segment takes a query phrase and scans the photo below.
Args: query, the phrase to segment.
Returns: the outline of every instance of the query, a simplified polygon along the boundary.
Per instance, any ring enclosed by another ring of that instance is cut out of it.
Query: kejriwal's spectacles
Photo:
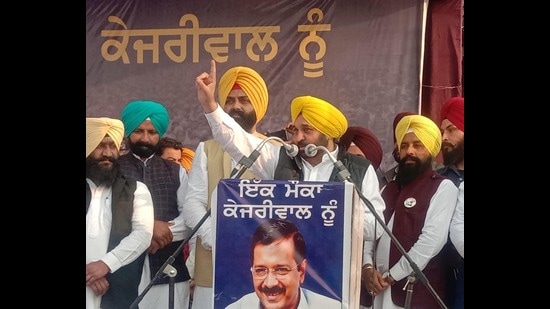
[[[271,269],[264,267],[251,267],[251,271],[253,275],[253,277],[258,279],[262,279],[266,278],[268,273],[272,273],[278,278],[286,276],[289,273],[299,265],[300,264],[296,264],[294,267],[284,266],[278,266],[272,269]]]

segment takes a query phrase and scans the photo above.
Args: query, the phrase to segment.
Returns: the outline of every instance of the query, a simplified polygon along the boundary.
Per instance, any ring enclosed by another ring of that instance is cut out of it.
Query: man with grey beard
[[[86,118],[86,309],[107,309],[128,308],[138,295],[138,285],[142,272],[145,251],[149,246],[152,237],[154,220],[151,194],[145,184],[125,177],[121,174],[118,162],[119,152],[124,130],[121,120],[104,118]]]

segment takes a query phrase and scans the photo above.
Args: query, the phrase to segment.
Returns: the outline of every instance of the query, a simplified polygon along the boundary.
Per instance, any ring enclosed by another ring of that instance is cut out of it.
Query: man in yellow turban
[[[410,115],[402,118],[397,124],[394,132],[399,154],[399,165],[395,179],[391,181],[381,190],[386,206],[384,216],[387,226],[409,256],[426,276],[441,299],[446,299],[446,262],[442,250],[448,239],[449,227],[458,196],[458,190],[451,180],[445,178],[432,169],[432,162],[439,152],[441,145],[441,134],[437,125],[429,118],[419,115]],[[413,270],[404,254],[398,250],[390,235],[384,233],[377,243],[369,242],[365,243],[364,264],[362,276],[366,289],[370,293],[364,306],[379,308],[389,306],[397,308],[405,307],[406,291],[402,290]],[[442,307],[424,285],[415,285],[410,304],[411,308],[438,308]],[[384,278],[381,282],[374,278]]]
[[[145,251],[149,246],[153,231],[154,220],[152,196],[144,183],[127,178],[120,172],[119,157],[119,148],[123,137],[124,129],[121,120],[103,117],[99,118],[86,118],[86,309],[128,308],[138,295],[138,285],[142,272]]]
[[[98,118],[86,118],[86,158],[90,155],[103,140],[105,136],[109,136],[113,141],[118,151],[120,148],[124,134],[124,128],[123,123],[119,119],[115,119],[104,117]]]
[[[266,83],[259,73],[252,68],[243,66],[235,66],[226,71],[221,77],[217,88],[220,105],[220,112],[225,114],[242,131],[252,135],[261,140],[266,138],[256,130],[257,125],[265,116],[268,106],[268,91]],[[185,223],[192,227],[196,226],[212,205],[210,198],[221,179],[232,178],[231,173],[239,159],[233,160],[229,154],[225,152],[220,143],[214,139],[198,143],[189,176],[189,183],[184,212]],[[213,292],[213,277],[212,250],[214,228],[209,217],[198,230],[194,251],[191,247],[191,254],[194,254],[194,277],[193,308],[212,308]],[[239,178],[259,178],[247,170]]]
[[[209,72],[202,72],[195,80],[199,102],[203,108],[214,137],[231,156],[235,160],[248,156],[255,150],[261,153],[249,169],[261,179],[296,179],[308,181],[339,181],[333,160],[340,160],[349,171],[352,179],[362,193],[371,203],[378,215],[381,216],[385,206],[379,191],[379,184],[375,170],[368,160],[345,152],[337,145],[338,140],[347,130],[348,122],[344,114],[334,105],[322,98],[307,95],[294,97],[290,105],[292,124],[287,130],[290,134],[289,143],[297,145],[299,149],[299,156],[292,158],[286,152],[284,147],[274,143],[265,143],[258,149],[263,140],[245,131],[228,115],[222,109],[215,100],[214,92],[216,83],[216,63],[212,59]],[[382,233],[382,229],[374,229],[375,218],[367,206],[361,201],[364,212],[364,239],[377,239]],[[312,144],[319,150],[315,155],[306,151],[306,146]]]

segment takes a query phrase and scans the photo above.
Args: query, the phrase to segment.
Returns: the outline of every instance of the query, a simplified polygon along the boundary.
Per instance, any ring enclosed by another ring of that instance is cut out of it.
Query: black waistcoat
[[[180,184],[180,180],[179,176],[180,166],[155,155],[148,161],[146,166],[141,160],[134,157],[131,152],[119,158],[122,173],[126,176],[140,181],[146,184],[152,196],[155,220],[168,221],[172,220],[179,215],[177,200],[177,190]],[[149,263],[151,271],[151,280],[155,275],[169,258],[176,252],[183,241],[175,241],[159,250],[154,254],[149,254]],[[178,271],[174,281],[179,282],[190,280],[190,276],[181,253],[184,250],[180,250],[171,265]],[[162,284],[169,283],[170,278],[166,276],[155,281],[155,284]]]

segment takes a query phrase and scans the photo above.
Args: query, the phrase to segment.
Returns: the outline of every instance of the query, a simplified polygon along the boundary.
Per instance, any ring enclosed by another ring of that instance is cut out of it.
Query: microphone
[[[270,136],[261,141],[259,145],[254,149],[250,156],[244,156],[240,159],[238,163],[232,171],[230,175],[231,179],[239,178],[244,173],[246,169],[250,168],[260,155],[260,151],[267,142],[271,140],[275,140],[282,144],[288,156],[295,157],[299,152],[297,145],[291,144],[286,143],[280,138],[276,136]]]
[[[317,154],[318,150],[321,150],[327,154],[330,159],[334,164],[337,171],[337,175],[339,179],[343,181],[347,180],[353,183],[350,172],[346,168],[340,160],[336,160],[331,154],[327,148],[323,146],[317,146],[313,144],[308,144],[304,149],[305,155],[309,157],[313,157]]]
[[[273,139],[281,143],[285,149],[287,155],[293,158],[297,156],[299,152],[299,149],[297,145],[293,144],[289,144],[280,138],[275,136],[273,136]]]

